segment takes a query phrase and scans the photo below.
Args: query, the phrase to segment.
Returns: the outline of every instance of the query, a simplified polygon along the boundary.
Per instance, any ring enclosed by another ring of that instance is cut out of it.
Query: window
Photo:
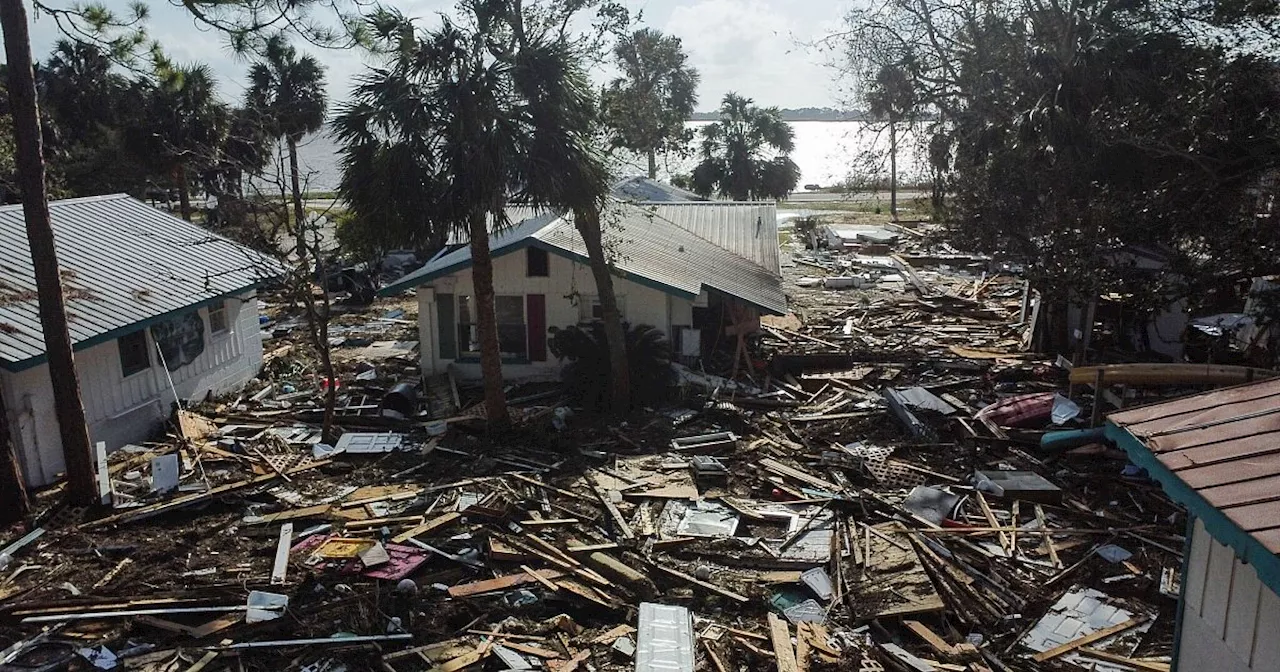
[[[117,340],[122,373],[122,377],[128,377],[150,368],[150,362],[148,344],[145,330],[139,330],[121,337]]]
[[[603,320],[603,311],[598,296],[590,295],[584,295],[579,298],[580,323],[587,323],[595,321]],[[625,321],[625,297],[621,296],[615,296],[620,317]]]
[[[215,335],[227,332],[229,328],[228,323],[228,319],[225,301],[219,301],[210,305],[208,310],[209,318],[210,332]]]
[[[527,341],[527,333],[524,315],[525,300],[523,296],[501,295],[495,297],[495,311],[500,351],[504,358],[526,358],[528,354]],[[475,306],[473,297],[460,294],[457,298],[458,346],[463,356],[475,357],[479,355],[480,348],[478,328],[475,322]]]
[[[549,277],[549,256],[547,251],[539,248],[529,247],[526,250],[527,272],[527,277]]]

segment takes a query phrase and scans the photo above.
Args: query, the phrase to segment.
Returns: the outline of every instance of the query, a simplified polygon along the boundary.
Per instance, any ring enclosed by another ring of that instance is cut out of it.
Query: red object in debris
[[[327,392],[329,385],[329,379],[326,377],[322,377],[320,380],[320,387],[321,391]],[[340,379],[334,378],[334,390],[340,389],[342,385]]]
[[[778,488],[774,488],[771,492],[771,497],[773,501],[794,501],[798,499],[796,497]]]
[[[999,426],[1009,427],[1035,428],[1044,426],[1050,419],[1054,401],[1055,392],[1044,392],[1014,396],[995,403],[984,408],[977,413],[978,418],[989,418]]]

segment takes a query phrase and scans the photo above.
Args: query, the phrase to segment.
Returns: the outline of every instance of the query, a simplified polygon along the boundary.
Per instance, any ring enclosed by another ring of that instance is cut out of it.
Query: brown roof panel
[[[1257,530],[1280,528],[1280,501],[1273,501],[1244,506],[1226,508],[1222,511],[1243,529],[1250,532]]]
[[[1120,411],[1109,415],[1108,419],[1117,424],[1126,427],[1140,425],[1149,421],[1163,419],[1171,419],[1180,414],[1199,411],[1214,407],[1238,404],[1250,405],[1270,398],[1272,403],[1257,403],[1255,407],[1268,408],[1280,405],[1280,379],[1268,379],[1267,381],[1221,389],[1210,392]]]
[[[1280,434],[1270,433],[1241,438],[1225,443],[1213,443],[1180,450],[1159,453],[1160,460],[1175,471],[1198,466],[1204,466],[1247,458],[1252,458],[1280,451]]]
[[[1222,389],[1154,405],[1118,412],[1109,416],[1108,421],[1138,439],[1181,485],[1169,481],[1170,476],[1160,476],[1166,488],[1186,486],[1195,491],[1203,503],[1219,511],[1241,531],[1251,536],[1271,554],[1280,553],[1280,377]]]
[[[1280,452],[1251,458],[1222,462],[1208,466],[1182,470],[1175,474],[1187,484],[1197,490],[1268,477],[1274,475],[1280,475]],[[1168,465],[1164,455],[1160,455],[1161,462]]]
[[[1270,476],[1241,483],[1203,489],[1199,492],[1209,503],[1219,508],[1244,505],[1280,499],[1280,476]]]

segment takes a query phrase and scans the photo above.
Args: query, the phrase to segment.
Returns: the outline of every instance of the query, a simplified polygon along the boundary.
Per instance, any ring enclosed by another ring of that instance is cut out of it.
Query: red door
[[[537,294],[531,294],[526,297],[527,306],[526,319],[528,333],[529,361],[542,362],[547,360],[546,346],[547,342],[546,306],[545,295]]]

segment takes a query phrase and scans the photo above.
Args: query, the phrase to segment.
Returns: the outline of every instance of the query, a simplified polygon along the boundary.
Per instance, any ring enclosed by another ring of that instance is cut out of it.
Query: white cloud
[[[760,104],[793,107],[834,105],[831,71],[823,65],[823,57],[803,46],[820,37],[841,11],[840,2],[806,2],[805,12],[781,2],[758,0],[699,0],[672,9],[661,30],[681,37],[692,64],[702,73],[699,109],[713,109],[726,92],[734,91],[754,99]]]

